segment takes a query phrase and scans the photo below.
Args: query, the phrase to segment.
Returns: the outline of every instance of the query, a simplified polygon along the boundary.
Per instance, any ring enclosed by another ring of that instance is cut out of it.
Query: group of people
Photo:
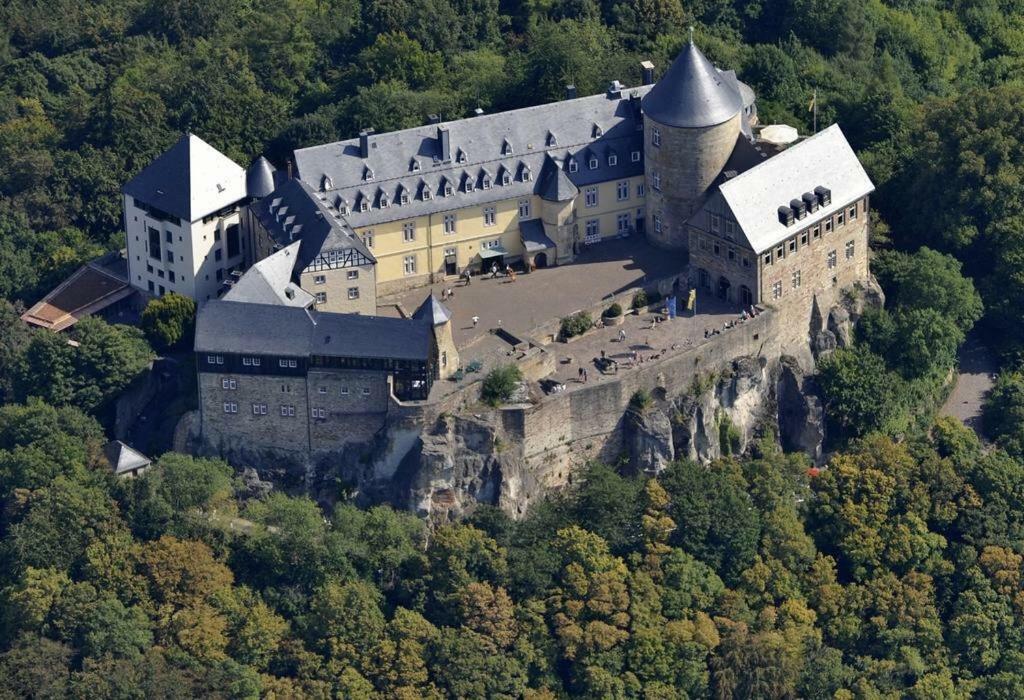
[[[758,310],[751,304],[749,312],[744,308],[738,318],[724,323],[722,329],[714,328],[705,328],[704,337],[708,338],[715,335],[719,335],[722,331],[730,329],[741,323],[760,315],[762,312]]]
[[[516,282],[516,274],[511,265],[506,265],[504,269],[503,274],[512,282]],[[493,263],[490,269],[491,273],[491,280],[497,277],[501,271],[497,263]]]

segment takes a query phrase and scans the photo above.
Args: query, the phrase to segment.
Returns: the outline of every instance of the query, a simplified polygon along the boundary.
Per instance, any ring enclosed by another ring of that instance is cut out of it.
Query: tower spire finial
[[[693,37],[694,29],[692,25],[690,25],[689,28],[689,43],[693,45]]]

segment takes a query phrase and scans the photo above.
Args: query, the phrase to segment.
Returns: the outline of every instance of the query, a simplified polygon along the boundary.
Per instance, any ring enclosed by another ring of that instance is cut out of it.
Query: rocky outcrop
[[[660,408],[648,407],[646,409],[630,408],[626,414],[626,445],[630,460],[630,467],[634,472],[655,475],[664,470],[675,458],[673,427],[669,418]]]
[[[779,439],[784,450],[804,452],[816,462],[821,459],[822,447],[825,439],[824,412],[817,385],[812,376],[806,376],[799,364],[794,358],[785,356],[780,359],[776,390],[777,415]]]

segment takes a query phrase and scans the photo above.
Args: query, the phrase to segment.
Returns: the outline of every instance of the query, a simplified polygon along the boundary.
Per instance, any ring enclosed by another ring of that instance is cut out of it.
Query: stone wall
[[[259,445],[261,449],[283,450],[289,452],[303,452],[309,449],[309,420],[306,379],[301,376],[285,377],[268,375],[230,374],[199,372],[199,396],[203,438],[214,450],[231,453],[234,445]],[[253,411],[253,404],[266,406],[266,414],[255,415]],[[225,412],[224,403],[236,404],[238,412]],[[294,408],[293,415],[282,415],[282,406]],[[224,388],[223,381],[228,381],[229,388]]]

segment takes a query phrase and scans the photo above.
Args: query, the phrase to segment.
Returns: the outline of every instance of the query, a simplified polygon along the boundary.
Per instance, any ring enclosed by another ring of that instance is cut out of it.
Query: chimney
[[[623,87],[619,80],[613,80],[609,85],[607,92],[608,98],[620,98]]]
[[[293,165],[291,159],[287,159],[287,177],[289,180],[292,179],[293,175]]]
[[[568,100],[575,99],[577,95],[576,85],[572,84],[568,84],[565,88],[565,99]]]
[[[450,140],[450,136],[448,128],[443,126],[438,126],[437,133],[437,140],[440,160],[443,162],[451,160]]]
[[[434,113],[428,115],[428,124],[433,125],[441,123],[441,118],[439,114]]]
[[[374,133],[374,129],[368,128],[359,132],[359,145],[360,157],[363,159],[367,159],[369,152],[369,137]]]
[[[641,84],[644,85],[649,85],[654,83],[654,63],[648,60],[644,60],[640,65],[642,77]]]

